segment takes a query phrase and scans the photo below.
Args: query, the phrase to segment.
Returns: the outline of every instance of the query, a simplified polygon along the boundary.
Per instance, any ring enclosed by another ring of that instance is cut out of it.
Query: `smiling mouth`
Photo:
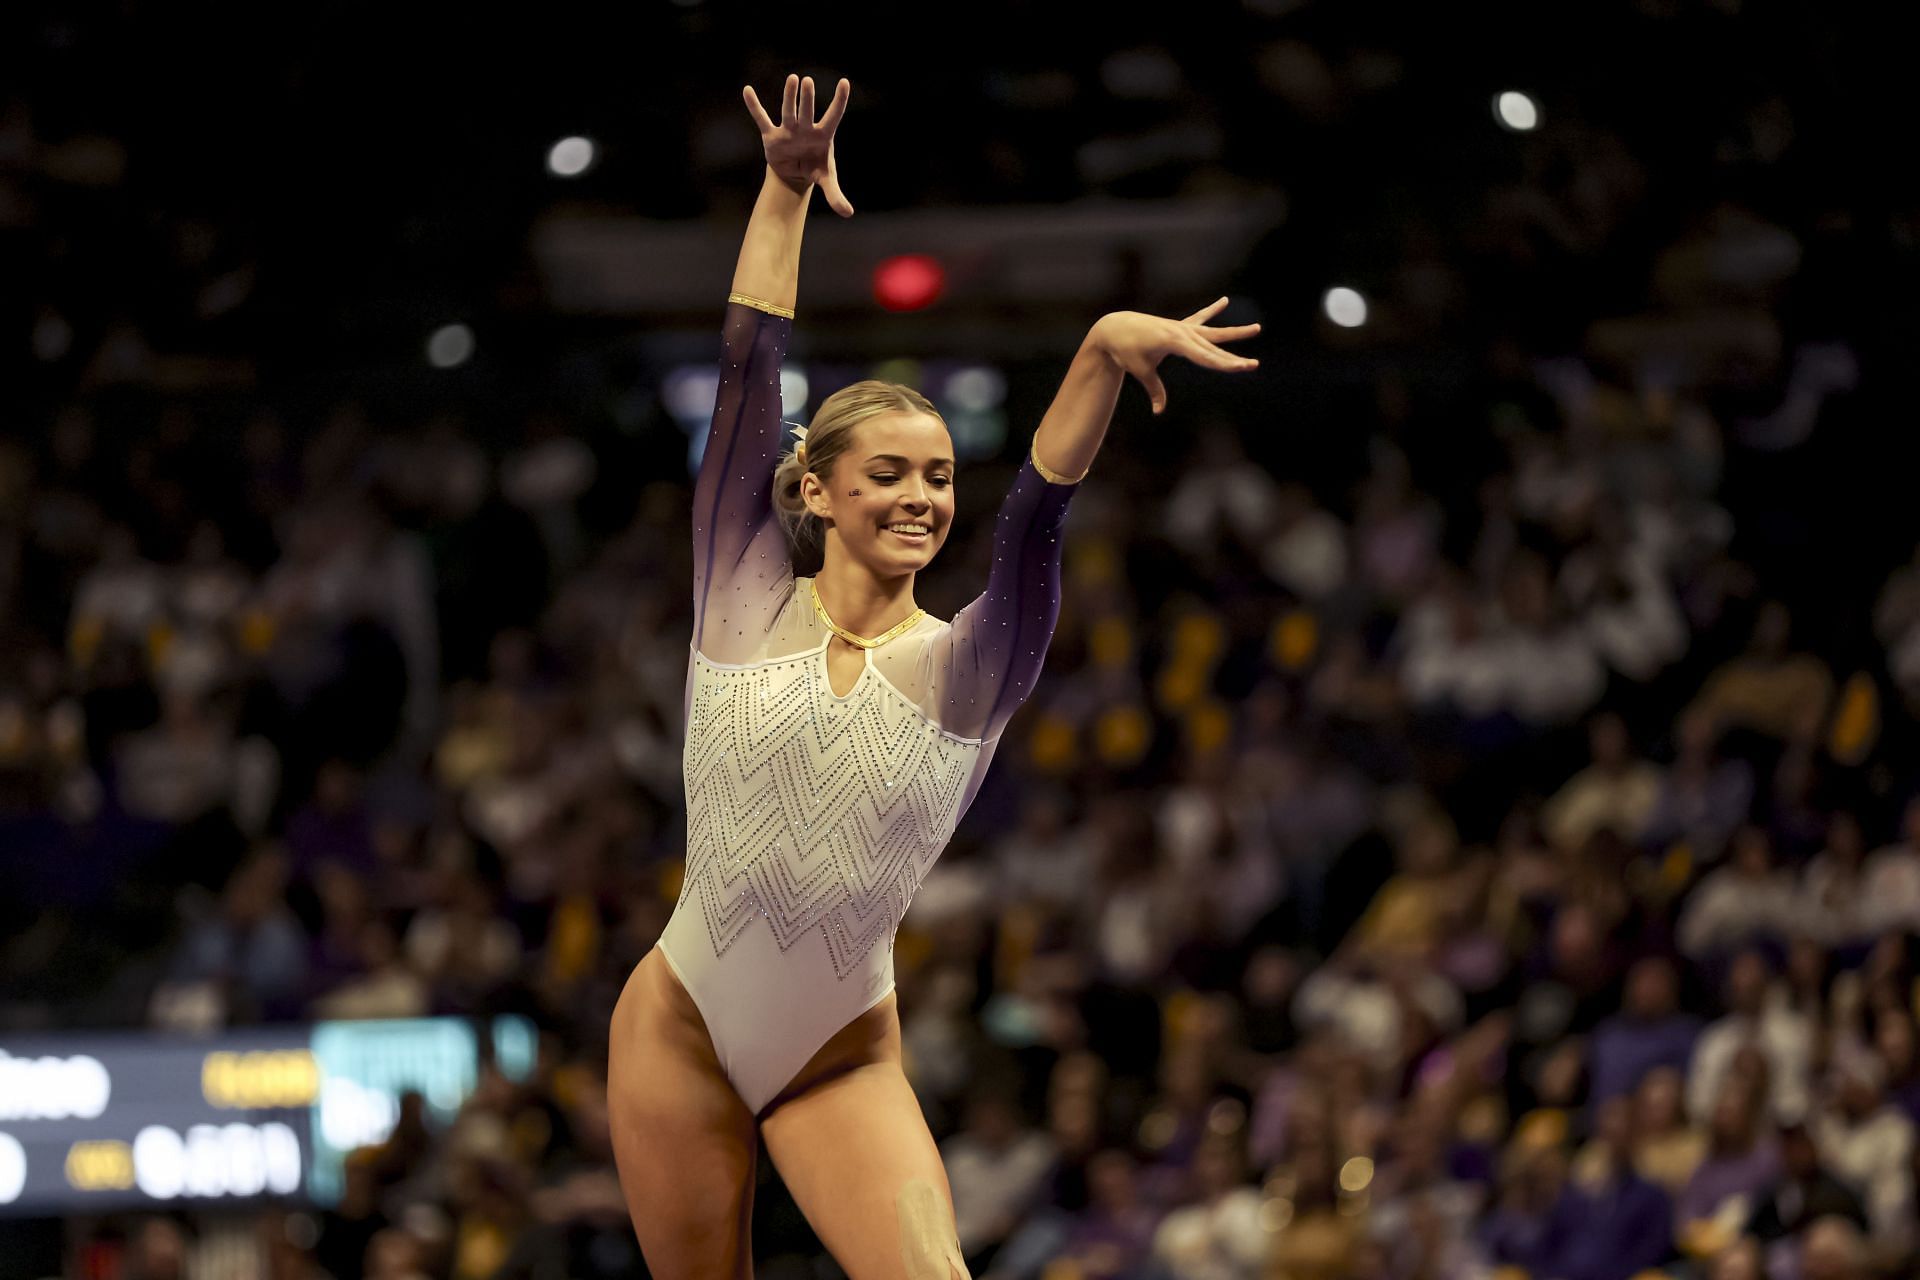
[[[889,527],[884,531],[911,544],[922,544],[930,538],[930,531],[925,533],[906,533]]]

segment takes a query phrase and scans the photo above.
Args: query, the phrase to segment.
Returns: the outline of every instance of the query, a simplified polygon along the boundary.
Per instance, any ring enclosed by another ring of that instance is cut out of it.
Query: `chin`
[[[890,553],[881,558],[884,562],[896,566],[902,563],[921,565],[929,563],[939,549],[939,545],[936,544],[921,548],[899,547],[889,548]]]

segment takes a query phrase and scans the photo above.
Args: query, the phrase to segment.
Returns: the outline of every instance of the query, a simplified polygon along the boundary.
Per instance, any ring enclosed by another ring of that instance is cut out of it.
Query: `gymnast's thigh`
[[[656,948],[646,955],[630,977],[612,1015],[608,1071],[609,1115],[620,1182],[647,1266],[656,1280],[731,1280],[752,1275],[750,1228],[758,1144],[754,1118],[724,1075],[699,1014]]]
[[[956,1238],[950,1187],[938,1151],[917,1098],[898,1062],[867,1063],[822,1080],[779,1104],[761,1118],[761,1137],[768,1155],[813,1230],[851,1280],[969,1280]]]

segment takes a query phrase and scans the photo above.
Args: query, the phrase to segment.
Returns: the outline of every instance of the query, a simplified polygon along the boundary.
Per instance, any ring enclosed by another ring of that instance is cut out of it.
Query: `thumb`
[[[1153,411],[1156,415],[1164,409],[1166,402],[1166,393],[1164,387],[1155,370],[1150,366],[1135,375],[1149,395]]]
[[[841,190],[837,178],[837,168],[833,142],[829,140],[827,154],[827,162],[824,180],[821,185],[831,207],[843,217],[851,217],[854,212],[853,207]]]
[[[855,209],[841,191],[836,176],[829,172],[821,185],[830,207],[843,217],[852,217]]]

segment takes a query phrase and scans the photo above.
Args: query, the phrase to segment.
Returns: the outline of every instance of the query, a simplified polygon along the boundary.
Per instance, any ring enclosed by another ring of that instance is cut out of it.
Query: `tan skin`
[[[814,582],[822,604],[835,623],[860,636],[877,636],[912,615],[914,574],[935,556],[951,528],[954,511],[953,443],[940,420],[925,413],[880,414],[853,427],[850,446],[835,459],[831,485],[810,471],[801,478],[801,494],[808,507],[826,525],[822,567]],[[834,634],[826,648],[830,685],[839,697],[850,691],[866,663],[865,650]],[[911,544],[888,531],[889,524],[918,522],[930,528],[925,542]]]
[[[636,967],[612,1013],[608,1075],[609,1118],[620,1181],[648,1268],[661,1280],[730,1280],[752,1274],[750,1225],[758,1150],[763,1146],[818,1238],[852,1280],[907,1280],[897,1201],[910,1180],[929,1183],[946,1212],[945,1233],[952,1234],[952,1193],[936,1146],[903,1069],[897,1000],[893,992],[832,1036],[758,1116],[746,1109],[723,1072],[700,1012],[655,948]],[[926,414],[897,412],[862,421],[829,476],[804,475],[802,497],[827,526],[823,567],[815,579],[823,604],[838,625],[861,636],[879,635],[914,612],[913,578],[945,542],[953,517],[953,445],[942,423]],[[1169,354],[1224,372],[1258,365],[1215,344],[1254,335],[1259,325],[1212,327],[1205,323],[1228,302],[1224,298],[1181,321],[1129,311],[1102,316],[1085,339],[1034,438],[1033,449],[1051,470],[1071,477],[1085,473],[1097,453],[1126,375],[1139,379],[1159,414],[1167,399],[1154,368]],[[762,138],[768,168],[734,275],[733,290],[778,306],[793,307],[806,206],[816,185],[841,217],[854,213],[838,184],[831,142],[850,95],[845,79],[816,122],[812,79],[788,76],[776,126],[749,86],[742,94]],[[867,658],[862,650],[835,637],[827,648],[830,686],[849,692]],[[906,543],[884,528],[905,519],[932,527],[925,544]]]

